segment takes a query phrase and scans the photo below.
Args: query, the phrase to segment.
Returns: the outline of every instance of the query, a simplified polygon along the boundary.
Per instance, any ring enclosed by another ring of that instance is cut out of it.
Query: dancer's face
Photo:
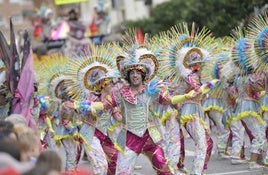
[[[194,72],[199,72],[202,68],[200,63],[197,63],[191,66],[191,70]]]
[[[136,87],[141,85],[142,83],[142,72],[138,70],[131,70],[129,74],[130,81],[130,85]]]

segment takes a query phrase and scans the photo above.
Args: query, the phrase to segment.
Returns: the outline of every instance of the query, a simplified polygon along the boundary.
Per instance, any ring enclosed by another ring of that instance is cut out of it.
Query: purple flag
[[[17,99],[13,101],[13,109],[12,113],[21,114],[26,118],[29,127],[36,129],[36,125],[33,118],[31,114],[31,111],[33,107],[34,87],[34,68],[33,59],[32,48],[30,47],[24,47],[25,50],[30,49],[27,51],[23,53],[28,53],[28,55],[23,57],[25,60],[21,61],[24,63],[22,68],[21,69],[20,78],[18,83],[17,88],[15,91],[14,98]]]

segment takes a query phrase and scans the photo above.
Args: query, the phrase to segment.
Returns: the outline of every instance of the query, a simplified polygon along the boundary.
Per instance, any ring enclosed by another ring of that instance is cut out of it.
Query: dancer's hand
[[[121,122],[122,120],[122,116],[120,112],[118,111],[113,113],[113,117],[118,121]]]
[[[75,109],[75,106],[73,102],[71,101],[66,101],[62,103],[62,106],[68,108]]]

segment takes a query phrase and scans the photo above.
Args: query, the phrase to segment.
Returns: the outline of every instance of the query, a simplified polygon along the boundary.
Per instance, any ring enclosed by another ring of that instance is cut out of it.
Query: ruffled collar
[[[122,95],[125,100],[132,104],[136,105],[138,101],[137,99],[137,95],[143,93],[145,89],[145,85],[136,95],[136,97],[132,92],[130,86],[126,86],[122,88]]]

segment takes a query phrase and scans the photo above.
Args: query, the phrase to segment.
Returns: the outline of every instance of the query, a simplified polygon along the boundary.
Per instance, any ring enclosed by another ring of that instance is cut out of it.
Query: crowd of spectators
[[[16,114],[12,114],[4,120],[0,120],[0,174],[3,175],[90,175],[90,172],[82,169],[74,172],[64,172],[62,166],[63,158],[59,153],[54,150],[46,149],[44,150],[42,149],[39,137],[39,133],[26,125],[26,120],[22,115]]]

